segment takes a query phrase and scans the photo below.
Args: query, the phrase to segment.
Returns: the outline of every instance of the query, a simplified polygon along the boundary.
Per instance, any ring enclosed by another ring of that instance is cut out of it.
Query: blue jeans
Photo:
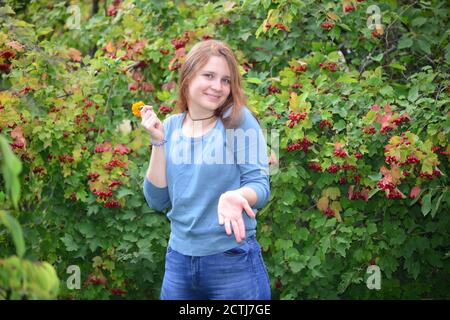
[[[167,250],[165,266],[165,273],[160,296],[161,300],[271,300],[270,284],[267,270],[262,258],[260,247],[255,236],[251,236],[236,247],[225,252],[201,257],[187,256],[175,251],[169,246]]]

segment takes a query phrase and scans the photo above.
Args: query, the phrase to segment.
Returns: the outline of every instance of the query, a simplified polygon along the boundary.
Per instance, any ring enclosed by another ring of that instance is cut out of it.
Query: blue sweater
[[[165,119],[163,123],[167,142],[164,146],[165,150],[167,187],[163,188],[156,187],[145,176],[143,187],[144,196],[149,207],[157,211],[164,211],[170,207],[167,216],[171,223],[171,231],[169,243],[172,249],[185,255],[194,256],[204,256],[226,251],[239,245],[236,241],[234,233],[230,236],[226,234],[224,225],[219,225],[217,208],[220,196],[227,191],[239,189],[244,186],[252,188],[257,193],[257,202],[252,208],[255,213],[268,202],[270,194],[267,147],[265,139],[259,124],[248,109],[244,107],[241,114],[243,118],[238,128],[232,129],[225,129],[221,120],[216,121],[215,127],[202,136],[194,138],[185,136],[181,130],[185,112],[173,115]],[[250,219],[243,210],[243,217],[246,228],[246,238],[256,233],[256,219]]]

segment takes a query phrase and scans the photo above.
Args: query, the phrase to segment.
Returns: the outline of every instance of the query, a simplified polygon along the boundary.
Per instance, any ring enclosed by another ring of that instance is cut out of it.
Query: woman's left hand
[[[219,224],[221,225],[225,224],[226,233],[230,236],[232,232],[230,227],[232,227],[237,242],[241,242],[245,237],[245,226],[242,215],[242,211],[245,210],[247,214],[250,218],[255,218],[255,214],[251,208],[246,198],[236,190],[223,193],[220,197],[218,205],[218,212]]]

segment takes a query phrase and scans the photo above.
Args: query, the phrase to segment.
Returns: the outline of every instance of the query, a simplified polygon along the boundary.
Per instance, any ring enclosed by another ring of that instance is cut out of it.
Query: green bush
[[[203,3],[196,1],[123,1],[77,1],[71,8],[66,1],[9,1],[1,10],[0,50],[1,56],[0,128],[23,163],[21,210],[25,237],[34,256],[54,264],[61,279],[67,279],[67,266],[78,265],[81,269],[82,289],[70,290],[61,285],[60,298],[90,299],[129,298],[158,298],[164,267],[164,253],[170,229],[166,217],[147,208],[141,189],[149,158],[148,138],[131,112],[131,104],[141,100],[157,107],[161,119],[174,112],[178,69],[191,46],[202,39],[214,38],[226,41],[235,51],[241,67],[249,107],[259,115],[271,151],[271,200],[258,214],[258,235],[268,267],[274,299],[449,298],[449,190],[448,186],[449,134],[449,63],[450,57],[448,5],[445,1],[278,1],[222,1]],[[381,290],[368,290],[366,268],[373,263],[380,267],[382,279]],[[10,252],[11,248],[0,232],[0,245]],[[0,190],[0,208],[9,201]]]

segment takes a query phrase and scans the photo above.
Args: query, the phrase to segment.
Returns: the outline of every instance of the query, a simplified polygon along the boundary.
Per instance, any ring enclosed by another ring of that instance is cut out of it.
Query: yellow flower
[[[134,103],[132,106],[132,110],[133,114],[137,117],[141,117],[140,107],[144,106],[146,104],[142,101],[141,101]]]

